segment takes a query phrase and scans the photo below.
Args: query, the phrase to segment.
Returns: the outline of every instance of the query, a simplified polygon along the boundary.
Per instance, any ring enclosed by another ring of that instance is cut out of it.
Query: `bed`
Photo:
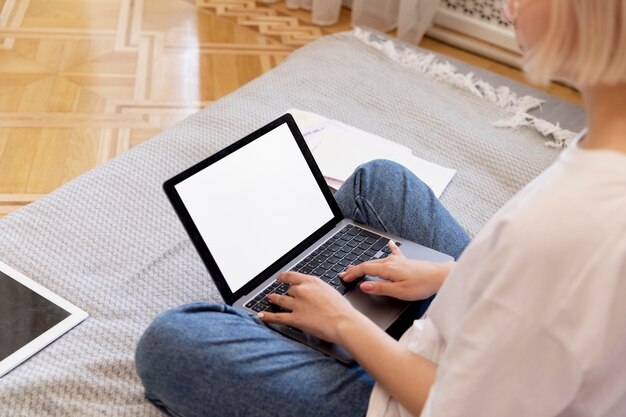
[[[162,414],[146,402],[134,366],[134,349],[144,329],[159,312],[195,300],[222,300],[160,187],[166,179],[268,122],[290,108],[308,110],[369,131],[412,148],[415,155],[459,171],[440,199],[472,235],[476,234],[500,206],[556,159],[564,144],[584,127],[584,110],[507,79],[387,38],[383,35],[359,29],[323,38],[297,51],[280,66],[150,140],[82,176],[0,221],[0,259],[90,313],[90,318],[0,380],[0,415],[4,417],[63,416],[157,416]]]

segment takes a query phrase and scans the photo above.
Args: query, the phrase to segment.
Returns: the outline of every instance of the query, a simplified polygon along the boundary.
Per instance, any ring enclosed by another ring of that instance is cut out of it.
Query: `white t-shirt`
[[[606,150],[584,150],[574,145],[560,155],[558,161],[511,200],[485,227],[467,249],[444,284],[424,319],[418,321],[402,336],[401,343],[438,364],[436,378],[421,417],[600,416],[626,416],[626,155]],[[370,399],[367,417],[403,417],[411,415],[377,384]]]

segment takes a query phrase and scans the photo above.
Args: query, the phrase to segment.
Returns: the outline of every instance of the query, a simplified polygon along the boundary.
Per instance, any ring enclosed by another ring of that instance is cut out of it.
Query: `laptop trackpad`
[[[346,297],[355,308],[369,318],[383,330],[387,330],[401,314],[404,309],[408,307],[408,302],[385,296],[367,294],[363,292],[358,287],[351,291]],[[366,280],[380,280],[377,278],[367,277]]]
[[[357,287],[346,296],[349,302],[358,310],[367,316],[383,330],[387,330],[398,318],[404,310],[410,303],[404,301],[382,296],[371,295],[364,293]],[[349,353],[339,346],[322,340],[294,328],[278,325],[271,325],[269,326],[289,337],[299,341],[325,353],[330,356],[344,363],[349,364],[354,360]],[[366,280],[378,280],[378,278],[367,277]]]

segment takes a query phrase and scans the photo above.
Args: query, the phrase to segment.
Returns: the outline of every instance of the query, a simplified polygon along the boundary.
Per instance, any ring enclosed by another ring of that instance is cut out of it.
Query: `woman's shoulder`
[[[501,230],[497,237],[505,244],[509,243],[529,251],[549,254],[569,252],[574,253],[585,247],[595,246],[608,239],[625,239],[617,231],[626,232],[626,155],[619,155],[616,162],[612,153],[582,151],[576,148],[566,151],[555,164],[515,197],[494,218],[490,228],[485,230],[488,234],[495,230]]]
[[[497,316],[497,311],[503,311],[527,324],[544,329],[560,340],[574,340],[590,333],[600,337],[612,326],[604,317],[626,313],[621,306],[626,293],[626,192],[626,183],[587,179],[575,171],[555,166],[521,193],[491,221],[461,256],[456,268],[446,281],[433,305],[431,316],[447,337],[451,336],[450,330],[471,311],[485,310]],[[604,314],[597,314],[600,305]]]
[[[447,290],[464,300],[462,305],[469,306],[481,300],[502,302],[519,313],[544,321],[568,295],[577,290],[599,284],[608,289],[623,273],[626,258],[626,176],[623,182],[604,180],[588,172],[557,163],[519,194],[497,214],[471,244],[461,258]]]

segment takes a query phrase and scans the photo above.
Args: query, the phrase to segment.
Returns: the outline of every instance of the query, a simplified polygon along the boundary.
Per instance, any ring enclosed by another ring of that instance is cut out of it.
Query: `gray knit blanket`
[[[498,76],[440,57],[431,57],[421,50],[360,31],[329,36],[297,51],[280,66],[152,139],[86,174],[0,221],[0,259],[90,313],[90,318],[0,380],[0,417],[77,416],[157,416],[162,415],[144,400],[142,387],[134,369],[134,350],[142,332],[159,312],[184,303],[200,300],[220,301],[220,296],[161,189],[163,181],[254,130],[291,108],[308,110],[376,134],[410,147],[416,156],[459,170],[442,197],[442,201],[472,235],[515,193],[554,161],[562,144],[584,123],[582,110]],[[536,98],[545,101],[540,109]]]

